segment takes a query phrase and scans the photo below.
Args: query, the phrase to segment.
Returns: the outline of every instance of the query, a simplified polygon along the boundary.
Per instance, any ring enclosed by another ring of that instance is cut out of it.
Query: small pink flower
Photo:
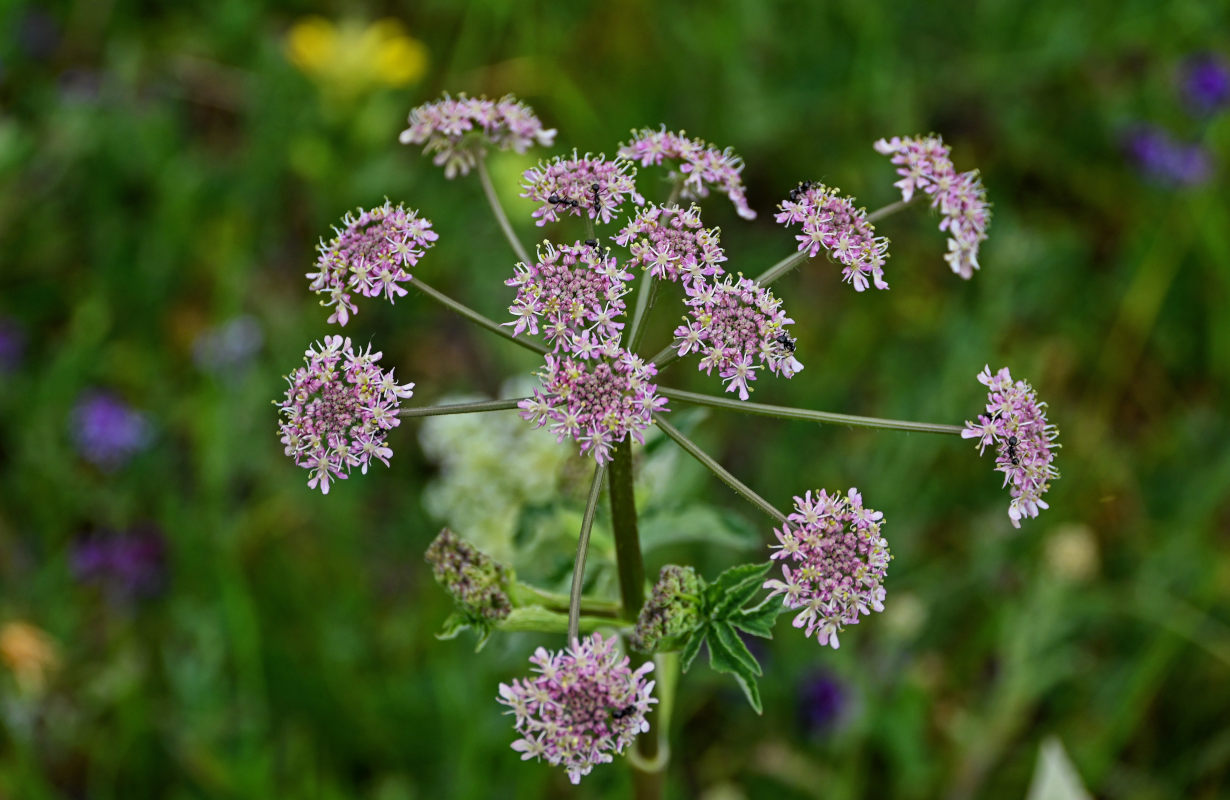
[[[636,167],[622,158],[607,161],[604,155],[593,156],[587,153],[583,158],[574,150],[571,158],[557,157],[528,170],[523,174],[521,196],[542,204],[532,214],[538,226],[557,221],[564,215],[584,216],[605,223],[610,222],[625,200],[630,198],[639,206],[645,203],[644,197],[637,192],[635,183]]]
[[[954,272],[967,280],[979,266],[977,258],[980,243],[987,238],[986,232],[990,221],[990,206],[976,170],[958,174],[950,159],[950,150],[938,135],[922,137],[896,137],[878,140],[873,147],[882,154],[890,156],[902,178],[893,185],[901,189],[903,201],[909,202],[917,191],[930,195],[930,205],[943,215],[939,228],[949,234],[947,261]]]
[[[307,273],[311,290],[326,297],[320,303],[335,310],[327,320],[344,326],[357,309],[351,300],[352,292],[368,297],[385,296],[390,302],[408,293],[400,284],[413,279],[409,271],[438,238],[430,221],[399,205],[394,207],[387,200],[382,206],[347,214],[332,240],[318,244],[317,272]]]
[[[774,217],[777,222],[789,226],[796,223],[802,225],[802,234],[797,236],[799,250],[814,258],[822,248],[835,260],[843,265],[843,280],[851,283],[858,292],[864,291],[871,284],[880,290],[889,288],[883,277],[883,266],[887,258],[888,239],[877,237],[873,225],[867,221],[865,209],[856,207],[851,199],[822,184],[808,181],[801,184],[778,207],[782,210]]]
[[[1004,473],[1004,485],[1011,483],[1009,513],[1011,524],[1019,529],[1022,517],[1037,518],[1039,510],[1050,507],[1041,497],[1060,474],[1053,464],[1059,429],[1046,421],[1046,404],[1038,401],[1034,389],[1025,381],[1014,381],[1006,367],[992,375],[988,365],[978,376],[979,381],[989,388],[985,414],[978,415],[977,422],[967,421],[961,437],[978,439],[980,454],[989,443],[997,446],[996,470]]]
[[[685,285],[686,302],[692,320],[675,330],[675,346],[680,356],[696,351],[703,355],[697,367],[709,374],[715,366],[727,385],[727,391],[738,392],[741,400],[747,400],[758,369],[766,366],[771,372],[789,378],[804,367],[794,356],[795,339],[785,332],[785,326],[794,323],[781,309],[781,302],[767,289],[746,278],[724,274],[717,282],[698,278]]]
[[[408,128],[400,134],[402,144],[425,144],[424,154],[435,153],[433,164],[444,166],[446,177],[451,179],[459,173],[465,175],[485,156],[488,148],[524,153],[531,145],[551,146],[557,130],[545,128],[529,107],[508,95],[495,102],[484,97],[470,98],[463,93],[456,99],[446,95],[440,100],[417,107],[410,112]]]
[[[539,373],[543,387],[534,390],[534,396],[519,403],[522,417],[540,427],[547,426],[560,442],[569,437],[578,443],[582,453],[590,452],[599,464],[609,461],[611,447],[630,434],[636,441],[644,443],[642,433],[652,422],[652,414],[665,408],[667,399],[656,395],[656,385],[650,383],[657,369],[618,345],[614,339],[597,343],[586,333],[577,340],[572,355],[547,354],[545,366]]]
[[[678,206],[664,208],[651,203],[641,210],[615,237],[616,243],[629,249],[632,256],[632,264],[639,266],[655,277],[676,282],[722,274],[724,270],[718,265],[727,259],[720,245],[720,231],[716,228],[706,229],[701,227],[700,210],[695,204],[685,211]]]
[[[861,615],[882,611],[885,594],[883,583],[891,556],[881,532],[883,513],[863,507],[860,492],[852,488],[844,498],[839,492],[831,495],[822,490],[795,498],[795,511],[787,517],[789,523],[774,531],[778,541],[770,560],[781,560],[783,580],[769,579],[763,586],[771,590],[770,596],[783,595],[785,606],[800,611],[792,621],[795,628],[805,628],[807,637],[815,635],[821,645],[839,646],[837,635],[845,625],[857,624]]]
[[[285,400],[277,404],[283,417],[278,429],[287,454],[300,466],[310,470],[309,488],[318,488],[326,495],[333,480],[347,478],[351,468],[358,466],[365,475],[372,458],[387,465],[393,451],[384,444],[387,431],[399,425],[397,414],[401,400],[412,396],[413,383],[401,385],[394,381],[392,370],[385,372],[377,365],[382,354],[370,350],[354,353],[349,337],[326,336],[323,344],[305,351],[306,367],[300,367],[287,378],[289,385]]]
[[[631,671],[628,658],[615,649],[616,640],[594,633],[561,652],[550,652],[540,646],[530,659],[535,675],[500,684],[498,701],[514,715],[514,727],[520,738],[511,747],[522,754],[522,760],[543,759],[555,766],[563,766],[574,785],[597,764],[613,762],[613,753],[621,754],[639,733],[650,730],[646,716],[657,699],[652,696],[654,681],[645,679],[654,667],[652,660]]]
[[[683,187],[680,197],[686,200],[697,200],[708,196],[710,186],[726,194],[734,205],[739,216],[745,219],[755,219],[756,213],[747,205],[745,189],[740,178],[745,163],[729,147],[722,151],[700,139],[690,139],[682,132],[667,132],[664,125],[657,131],[647,128],[633,132],[633,140],[620,146],[619,155],[640,162],[641,166],[659,165],[666,159],[681,161],[679,171],[683,179]]]
[[[538,333],[541,321],[546,339],[553,342],[556,350],[572,348],[576,339],[583,333],[591,332],[594,343],[618,337],[624,323],[616,320],[625,310],[624,296],[631,290],[628,284],[634,277],[609,254],[600,253],[597,247],[579,243],[557,247],[548,242],[538,248],[536,262],[529,265],[518,263],[515,276],[505,283],[518,289],[517,297],[509,309],[516,320],[503,324],[514,327],[514,336],[523,332]]]

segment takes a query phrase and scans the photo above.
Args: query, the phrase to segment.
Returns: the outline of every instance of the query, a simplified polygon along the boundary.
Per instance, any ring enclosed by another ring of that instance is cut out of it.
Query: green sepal
[[[750,634],[763,638],[772,638],[772,630],[778,616],[787,610],[780,597],[774,596],[763,600],[756,606],[742,609],[737,613],[727,617],[727,621],[733,626]]]
[[[468,628],[473,628],[478,638],[476,645],[475,652],[480,652],[489,639],[493,629],[485,620],[477,621],[469,615],[458,611],[450,614],[445,620],[442,629],[434,635],[439,640],[448,640],[456,638],[462,631]]]

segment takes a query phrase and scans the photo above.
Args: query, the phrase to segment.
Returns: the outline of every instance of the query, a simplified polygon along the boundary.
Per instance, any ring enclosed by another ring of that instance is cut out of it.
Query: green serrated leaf
[[[455,638],[464,630],[472,625],[467,617],[459,612],[453,612],[445,619],[442,629],[434,636],[439,640],[447,640]]]
[[[680,658],[680,666],[682,672],[686,672],[694,661],[699,652],[701,646],[705,640],[707,631],[705,627],[699,627],[694,630],[684,646]]]
[[[725,622],[718,622],[711,625],[710,635],[718,640],[724,649],[739,663],[742,668],[751,672],[756,676],[763,674],[760,665],[731,625]]]
[[[726,614],[738,606],[726,606],[731,594],[743,595],[746,601],[763,583],[764,576],[772,567],[771,562],[735,565],[719,575],[708,587],[706,593],[709,608],[715,611],[724,607]],[[751,586],[751,594],[747,593]]]
[[[753,635],[763,638],[772,638],[772,631],[778,616],[787,610],[779,595],[765,599],[756,606],[742,609],[737,613],[728,617],[727,621],[735,627]]]
[[[762,714],[762,706],[756,676],[759,672],[759,666],[740,640],[738,644],[752,664],[756,664],[754,672],[738,653],[730,648],[727,639],[727,634],[720,632],[720,628],[725,628],[731,637],[738,641],[738,636],[727,625],[715,625],[712,630],[712,634],[709,638],[710,667],[718,672],[732,674],[738,682],[748,701],[757,714]]]

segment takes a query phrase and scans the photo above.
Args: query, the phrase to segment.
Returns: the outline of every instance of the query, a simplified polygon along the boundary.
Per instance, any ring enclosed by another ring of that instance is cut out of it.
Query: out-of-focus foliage
[[[1024,797],[1041,743],[1057,736],[1088,791],[1106,798],[1223,797],[1230,763],[1230,449],[1230,227],[1230,115],[1190,113],[1176,71],[1192,52],[1227,53],[1230,12],[1223,2],[770,3],[382,3],[363,7],[293,3],[7,3],[0,10],[0,797],[287,797],[349,798],[617,796],[630,786],[621,766],[599,768],[571,795],[562,772],[518,760],[494,693],[545,637],[497,634],[478,658],[467,641],[432,638],[450,609],[421,556],[443,521],[424,507],[424,487],[443,478],[418,445],[418,420],[394,431],[392,467],[352,477],[322,499],[280,451],[272,402],[327,316],[305,288],[314,243],[346,210],[392,199],[428,215],[441,237],[416,274],[492,317],[503,318],[513,260],[473,180],[450,181],[397,138],[409,109],[444,92],[517,93],[559,134],[557,149],[612,153],[632,128],[662,124],[740,151],[756,223],[740,221],[723,197],[705,204],[706,224],[720,224],[731,270],[753,275],[794,249],[770,212],[799,179],[825,180],[874,209],[893,200],[893,170],[870,143],[890,134],[942,133],[960,170],[979,168],[996,212],[973,281],[950,275],[933,218],[909,210],[878,225],[892,240],[887,292],[855,295],[823,261],[779,282],[807,369],[791,381],[759,380],[758,401],[957,424],[979,410],[978,369],[1006,364],[1034,385],[1063,434],[1050,510],[1012,531],[992,467],[958,438],[852,430],[715,413],[689,421],[691,434],[780,509],[805,489],[857,487],[884,516],[893,554],[885,612],[848,631],[833,653],[782,623],[762,649],[764,717],[754,717],[731,682],[698,664],[679,685],[672,735],[671,797]],[[424,404],[454,393],[496,394],[506,379],[537,368],[531,356],[471,327],[413,292],[392,306],[370,302],[346,334],[375,343]],[[683,457],[652,479],[678,487],[678,505],[663,500],[647,573],[672,560],[713,575],[768,543],[770,525]],[[139,445],[103,465],[81,455],[77,408],[101,392],[145,424]],[[1129,137],[1144,124],[1208,155],[1208,179],[1176,183],[1135,162]],[[533,154],[496,160],[492,175],[524,241],[540,237],[514,187]],[[562,504],[523,508],[520,535],[571,527],[543,517],[581,513],[568,491]],[[131,543],[160,536],[159,582],[134,584]],[[720,391],[684,361],[662,375],[664,385]],[[719,548],[696,540],[700,500],[710,501]],[[656,350],[677,321],[661,309],[645,340]],[[661,200],[660,172],[645,170],[641,189]]]

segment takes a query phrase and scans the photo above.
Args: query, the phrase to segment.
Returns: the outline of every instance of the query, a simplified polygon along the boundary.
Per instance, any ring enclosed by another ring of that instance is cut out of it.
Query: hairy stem
[[[858,416],[771,405],[735,400],[668,388],[658,387],[657,393],[666,397],[693,404],[733,410],[755,415],[792,419],[800,419],[818,422],[851,426],[958,435],[963,431],[962,426]]]
[[[779,511],[753,490],[737,478],[680,431],[665,421],[660,414],[654,414],[654,421],[662,431],[740,495],[766,514],[781,523],[786,524],[786,516]]]
[[[762,286],[767,286],[779,278],[795,268],[810,257],[806,251],[796,251],[775,264],[755,279],[755,282]]]
[[[582,522],[574,565],[571,587],[568,620],[568,641],[569,647],[578,640],[580,615],[582,600],[582,588],[585,564],[594,517],[605,471],[605,465],[597,465],[595,470]]]
[[[614,446],[609,473],[609,481],[612,522],[621,596],[625,618],[635,621],[644,602],[644,566],[640,547],[633,487],[633,470],[631,440],[626,437]]]
[[[477,169],[482,187],[495,218],[517,257],[522,263],[532,264],[526,250],[517,237],[501,205],[490,178],[486,165],[485,159],[479,159]]]
[[[510,596],[515,606],[528,606],[539,605],[552,610],[567,612],[570,608],[571,599],[569,595],[551,592],[529,584],[518,581],[511,587]],[[580,614],[611,619],[622,619],[622,606],[619,602],[582,595],[581,599]]]
[[[478,312],[451,298],[426,284],[416,276],[410,284],[441,304],[482,327],[525,348],[540,354],[545,354],[550,351],[546,347],[529,339],[516,336],[509,330]]]
[[[403,409],[398,412],[398,416],[405,417],[420,417],[514,409],[521,401],[531,398],[513,398],[515,399],[484,401],[468,403],[451,404]]]
[[[873,222],[891,215],[911,204],[914,198],[909,201],[901,200],[887,205],[868,214],[865,219],[869,222]]]

